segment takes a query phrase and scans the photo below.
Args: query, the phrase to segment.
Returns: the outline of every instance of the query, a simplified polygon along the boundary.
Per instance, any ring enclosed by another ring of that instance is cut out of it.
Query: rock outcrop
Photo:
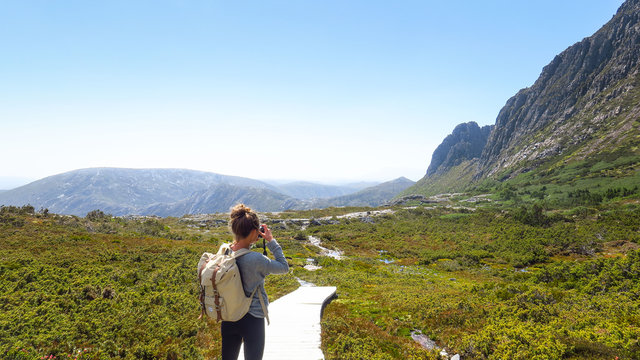
[[[521,90],[508,100],[497,116],[495,124],[478,155],[478,145],[483,136],[470,123],[458,125],[435,151],[426,176],[400,196],[415,194],[430,195],[440,192],[461,191],[487,179],[505,181],[525,172],[538,171],[539,177],[545,169],[557,169],[571,163],[588,159],[594,162],[612,163],[620,157],[640,158],[640,0],[627,0],[618,10],[611,20],[594,34],[571,46],[554,58],[542,71],[540,76],[532,86]]]
[[[437,147],[432,156],[431,162],[427,170],[426,176],[434,175],[440,168],[444,171],[450,168],[458,165],[465,160],[469,160],[480,157],[485,146],[488,138],[493,126],[485,126],[481,128],[474,121],[457,125],[452,133],[446,137],[442,143]]]
[[[628,0],[619,9],[615,16],[591,37],[586,38],[570,47],[555,57],[551,63],[544,67],[540,76],[532,86],[522,90],[509,99],[497,117],[495,126],[482,153],[476,178],[494,175],[505,169],[517,173],[522,169],[538,165],[551,157],[564,154],[594,138],[595,133],[624,119],[613,119],[622,115],[631,115],[637,112],[638,103],[623,104],[638,84],[640,53],[640,0]],[[607,143],[592,149],[594,153],[612,145]],[[608,108],[616,100],[620,100],[620,107]],[[616,138],[616,144],[625,139]],[[519,167],[524,162],[529,163]]]

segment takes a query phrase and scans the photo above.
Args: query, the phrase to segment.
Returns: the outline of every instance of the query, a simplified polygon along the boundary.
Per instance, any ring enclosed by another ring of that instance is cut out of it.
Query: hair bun
[[[235,206],[234,206],[231,211],[230,216],[231,219],[238,219],[244,217],[246,214],[251,212],[251,209],[243,204],[239,204]]]
[[[260,224],[257,214],[250,208],[242,204],[238,204],[231,209],[230,216],[229,227],[236,240],[246,238],[254,229],[258,229]]]

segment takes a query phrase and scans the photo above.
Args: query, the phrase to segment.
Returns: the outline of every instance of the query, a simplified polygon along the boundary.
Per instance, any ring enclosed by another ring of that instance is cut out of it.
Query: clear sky
[[[474,121],[481,125],[493,124],[500,109],[519,89],[530,86],[556,54],[600,28],[613,16],[623,0],[521,0],[399,1],[356,0],[166,1],[5,0],[0,2],[0,190],[10,188],[26,181],[85,167],[184,168],[262,179],[292,179],[325,182],[371,180],[384,181],[404,176],[416,181],[425,174],[433,151],[458,123]]]

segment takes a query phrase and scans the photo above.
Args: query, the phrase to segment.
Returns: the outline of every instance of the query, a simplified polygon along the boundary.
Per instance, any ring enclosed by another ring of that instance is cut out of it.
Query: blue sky
[[[502,105],[520,89],[532,85],[544,65],[569,46],[596,31],[614,15],[622,0],[352,1],[82,1],[0,1],[0,154],[0,189],[58,173],[85,167],[186,168],[261,179],[293,179],[324,182],[371,180],[386,181],[403,175],[415,181],[424,176],[433,151],[458,123],[473,121],[483,125],[493,124]]]

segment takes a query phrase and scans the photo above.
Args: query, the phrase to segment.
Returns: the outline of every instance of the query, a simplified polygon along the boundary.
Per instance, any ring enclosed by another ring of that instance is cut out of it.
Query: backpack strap
[[[217,273],[220,268],[220,266],[216,266],[211,279],[213,288],[215,308],[217,313],[217,321],[223,320],[222,319],[219,294],[216,284],[216,277]]]
[[[270,325],[270,318],[269,320],[268,310],[263,299],[262,292],[258,292],[260,303],[264,314],[267,321],[267,325]],[[259,285],[258,288],[260,287]]]
[[[230,254],[235,258],[239,257],[248,253],[252,251],[248,250],[250,249],[242,248],[236,251],[233,251],[233,250],[230,243],[225,243],[221,245],[220,246],[217,255],[228,255]]]
[[[202,280],[202,273],[203,271],[210,259],[207,259],[200,268],[198,272],[198,282],[200,286],[200,296],[201,312],[199,317],[197,318],[200,319],[206,315],[205,294],[205,289],[201,282]]]
[[[268,314],[268,310],[265,304],[262,294],[263,293],[257,290],[263,286],[259,285],[258,285],[251,294],[250,298],[253,299],[254,296],[256,292],[258,292],[259,298],[260,303],[268,325],[270,325],[270,320]]]
[[[245,255],[251,252],[251,250],[244,248],[242,248],[238,250],[233,252],[232,255],[233,258],[237,258],[241,256]]]
[[[231,252],[231,244],[229,243],[223,243],[219,248],[217,255],[222,255],[228,252]]]

